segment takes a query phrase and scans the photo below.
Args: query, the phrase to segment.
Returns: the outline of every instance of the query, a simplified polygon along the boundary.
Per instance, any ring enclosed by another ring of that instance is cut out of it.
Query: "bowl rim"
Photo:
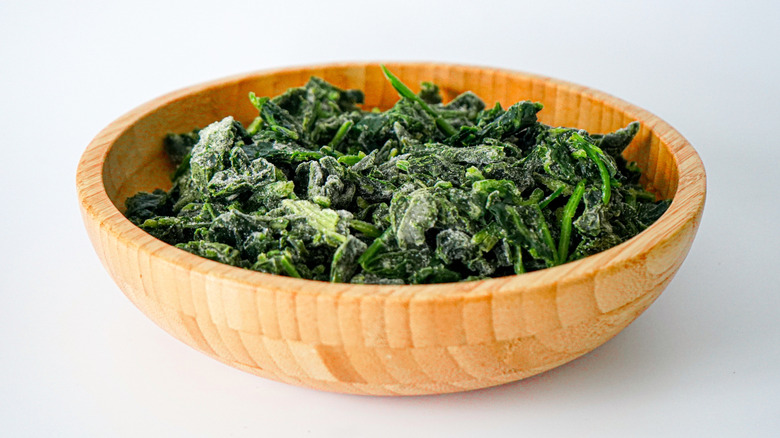
[[[200,257],[159,240],[142,230],[127,219],[108,197],[103,180],[104,162],[115,141],[140,120],[160,108],[193,94],[265,76],[304,70],[317,71],[346,68],[366,68],[377,66],[380,62],[340,62],[258,70],[225,77],[185,87],[150,100],[125,113],[101,130],[83,152],[77,167],[76,183],[83,220],[95,222],[101,230],[154,258],[208,277],[216,277],[228,282],[240,283],[255,290],[285,291],[317,295],[324,293],[362,297],[368,295],[377,297],[390,295],[403,299],[455,299],[550,286],[563,281],[580,279],[597,271],[644,257],[651,248],[671,241],[688,222],[698,225],[706,198],[706,173],[701,159],[691,144],[669,124],[648,111],[604,92],[567,81],[515,70],[473,65],[432,62],[384,62],[390,68],[433,66],[476,71],[490,71],[542,81],[600,101],[639,121],[667,145],[678,169],[677,187],[670,206],[660,219],[637,235],[608,250],[562,265],[522,274],[464,282],[417,285],[387,285],[336,283],[275,275],[232,266]]]

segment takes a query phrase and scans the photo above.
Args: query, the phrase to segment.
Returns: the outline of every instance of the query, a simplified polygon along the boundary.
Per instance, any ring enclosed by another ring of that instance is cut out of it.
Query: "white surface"
[[[780,8],[776,2],[705,3],[667,2],[607,2],[591,5],[575,2],[461,2],[386,1],[374,6],[366,2],[195,2],[76,2],[0,1],[0,243],[0,436],[268,436],[382,437],[553,436],[613,437],[778,436],[780,425],[780,316],[778,165]],[[590,355],[538,377],[492,389],[438,397],[372,398],[316,392],[269,381],[229,368],[187,347],[158,328],[129,303],[102,268],[83,230],[75,193],[75,168],[81,152],[98,131],[121,114],[158,95],[195,83],[256,69],[344,60],[430,60],[497,66],[549,75],[600,89],[650,110],[680,130],[700,152],[708,172],[708,200],[699,234],[680,272],[658,301],[629,328]]]

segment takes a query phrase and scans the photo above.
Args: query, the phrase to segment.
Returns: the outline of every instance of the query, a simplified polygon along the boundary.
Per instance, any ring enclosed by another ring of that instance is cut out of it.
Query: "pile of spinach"
[[[249,96],[260,115],[246,128],[229,116],[198,131],[167,136],[164,147],[177,167],[171,191],[140,192],[126,201],[126,216],[146,232],[185,251],[219,262],[263,272],[324,281],[387,284],[451,282],[517,274],[555,266],[608,249],[639,233],[662,215],[671,201],[657,201],[638,184],[639,170],[620,155],[640,128],[637,122],[603,136],[572,128],[550,127],[536,120],[543,105],[524,100],[505,109],[498,104],[489,109],[477,95],[467,91],[444,105],[437,85],[425,82],[416,95],[383,66],[386,76],[402,98],[389,111],[363,111],[359,106],[365,97],[360,90],[343,90],[313,76],[304,87],[294,88],[275,98]]]

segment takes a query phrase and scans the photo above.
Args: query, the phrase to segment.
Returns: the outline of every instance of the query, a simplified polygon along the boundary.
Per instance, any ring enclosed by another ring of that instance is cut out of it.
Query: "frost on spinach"
[[[172,190],[138,194],[126,200],[126,216],[149,234],[201,257],[262,272],[323,281],[390,284],[451,282],[517,274],[555,266],[608,249],[641,232],[663,214],[671,201],[658,201],[638,184],[639,172],[620,155],[640,129],[636,121],[613,133],[598,135],[572,128],[546,126],[536,119],[543,105],[524,100],[505,109],[498,104],[489,108],[475,95],[467,91],[444,105],[437,85],[425,82],[417,95],[385,68],[386,77],[402,98],[388,111],[362,110],[363,94],[360,90],[342,90],[318,78],[274,98],[249,96],[259,115],[247,128],[229,116],[200,130],[168,136],[163,144],[175,167]]]

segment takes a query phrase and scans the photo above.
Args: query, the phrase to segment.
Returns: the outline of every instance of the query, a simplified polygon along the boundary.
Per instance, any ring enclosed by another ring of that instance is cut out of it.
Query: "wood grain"
[[[417,286],[344,285],[289,278],[235,268],[198,257],[161,242],[137,228],[122,215],[125,198],[139,191],[170,187],[170,166],[161,148],[165,133],[187,131],[230,115],[247,124],[257,115],[246,94],[275,95],[290,87],[303,85],[312,73],[343,87],[367,89],[366,107],[389,108],[397,98],[376,64],[343,64],[275,70],[241,75],[176,91],[134,109],[105,128],[88,146],[78,166],[77,187],[84,224],[102,263],[127,297],[154,322],[188,345],[227,364],[269,379],[330,391],[382,395],[432,394],[476,389],[518,380],[566,363],[606,342],[640,315],[665,288],[687,255],[700,221],[705,199],[705,172],[698,154],[678,132],[651,113],[601,92],[546,77],[488,68],[423,63],[391,64],[387,66],[411,86],[428,79],[439,83],[447,99],[470,89],[489,103],[498,101],[506,106],[526,98],[543,102],[542,121],[551,125],[574,126],[594,132],[612,131],[636,119],[643,127],[625,154],[627,159],[638,161],[644,173],[643,181],[652,192],[674,200],[662,218],[640,235],[608,251],[572,263],[522,275],[464,283]]]

